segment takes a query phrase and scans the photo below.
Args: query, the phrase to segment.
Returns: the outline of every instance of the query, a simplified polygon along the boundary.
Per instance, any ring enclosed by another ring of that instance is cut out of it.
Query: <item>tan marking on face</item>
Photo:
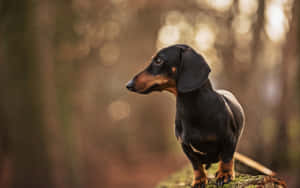
[[[207,184],[208,182],[208,181],[207,177],[206,172],[202,164],[200,165],[199,165],[198,169],[194,170],[194,177],[192,185],[193,187],[195,184],[199,184],[203,183]]]
[[[174,94],[176,97],[177,95],[177,88],[175,87],[168,87],[170,88],[166,88],[165,90],[170,92]]]
[[[137,91],[142,92],[146,91],[148,89],[154,85],[158,85],[158,89],[161,90],[165,90],[177,95],[176,83],[173,79],[160,75],[152,75],[148,73],[145,71],[144,71],[137,75],[135,82],[135,87]]]

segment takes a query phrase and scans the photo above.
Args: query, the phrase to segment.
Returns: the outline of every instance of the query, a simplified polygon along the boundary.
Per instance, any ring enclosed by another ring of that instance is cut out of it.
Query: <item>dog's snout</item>
[[[127,83],[126,88],[131,91],[135,91],[134,86],[134,82],[135,81],[131,80]]]

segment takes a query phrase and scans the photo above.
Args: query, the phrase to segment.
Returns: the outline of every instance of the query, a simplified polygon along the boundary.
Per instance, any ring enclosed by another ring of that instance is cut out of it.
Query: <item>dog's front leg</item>
[[[195,169],[194,167],[194,179],[192,184],[193,188],[205,188],[205,187],[208,182],[207,175],[206,177],[206,172],[203,166],[203,164],[201,164]]]
[[[191,162],[193,167],[194,173],[194,177],[192,185],[193,188],[205,188],[205,187],[208,182],[208,181],[205,169],[202,164],[197,157],[197,156],[194,152],[191,147],[182,143],[182,147],[184,152],[187,156],[188,158]]]
[[[216,178],[217,178],[216,182],[218,186],[222,186],[227,183],[234,179],[235,175],[234,168],[234,160],[232,159],[227,162],[225,162],[221,160],[219,163],[219,167],[216,173]]]
[[[235,178],[234,167],[234,160],[233,156],[235,151],[236,145],[235,139],[228,139],[223,142],[223,150],[220,154],[219,159],[220,157],[219,166],[219,167],[216,174],[216,178],[217,178],[216,182],[218,186],[222,186],[227,183],[228,183]]]

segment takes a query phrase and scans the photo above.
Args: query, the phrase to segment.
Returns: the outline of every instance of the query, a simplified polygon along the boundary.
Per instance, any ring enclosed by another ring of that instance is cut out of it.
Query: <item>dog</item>
[[[128,82],[126,86],[128,90],[141,94],[148,94],[154,91],[168,91],[172,93],[176,96],[176,105],[175,134],[184,152],[192,164],[194,172],[193,188],[204,188],[208,182],[208,180],[205,169],[209,167],[211,163],[219,162],[219,166],[216,174],[216,185],[222,186],[234,179],[235,175],[234,168],[234,155],[238,142],[243,130],[245,119],[244,111],[239,102],[231,92],[224,90],[215,90],[210,82],[209,77],[211,70],[209,66],[203,57],[188,45],[178,44],[161,49],[152,59],[149,66],[144,70],[136,75],[133,79]]]

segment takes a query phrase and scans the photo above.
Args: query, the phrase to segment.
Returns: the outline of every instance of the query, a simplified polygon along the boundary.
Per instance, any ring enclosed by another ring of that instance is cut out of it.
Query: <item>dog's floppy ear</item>
[[[185,92],[189,92],[199,88],[207,81],[209,73],[211,72],[210,68],[202,56],[196,52],[191,48],[187,47],[189,48],[183,47],[185,48],[180,48],[181,50],[181,63],[179,72],[177,80],[177,87],[178,91],[183,93]]]

